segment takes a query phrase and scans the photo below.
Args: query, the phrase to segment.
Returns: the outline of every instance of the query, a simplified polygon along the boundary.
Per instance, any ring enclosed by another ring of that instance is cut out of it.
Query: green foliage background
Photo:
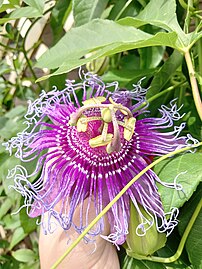
[[[6,3],[1,0],[0,5],[0,58],[0,142],[4,142],[14,136],[24,128],[23,119],[27,106],[27,100],[33,100],[37,98],[42,89],[49,91],[55,84],[59,89],[64,87],[65,78],[77,79],[77,71],[73,71],[80,66],[100,75],[105,82],[119,81],[120,87],[132,89],[132,85],[142,78],[142,86],[149,88],[147,98],[150,104],[150,116],[159,116],[158,108],[163,104],[167,105],[174,97],[179,107],[183,105],[181,112],[186,114],[180,122],[187,122],[183,134],[189,133],[194,137],[201,141],[202,136],[200,102],[199,98],[202,91],[202,28],[201,4],[199,0],[178,1],[170,0],[118,0],[60,0],[56,1],[28,0],[21,1],[11,0]],[[39,268],[38,247],[38,228],[35,220],[28,218],[24,209],[13,215],[23,203],[23,198],[8,187],[13,183],[7,178],[8,170],[21,162],[13,156],[9,156],[4,147],[0,147],[0,268],[5,268],[35,269]],[[160,163],[154,169],[161,179],[167,182],[172,182],[178,176],[178,181],[182,184],[184,191],[183,195],[174,190],[168,190],[164,187],[158,186],[166,212],[174,205],[180,208],[179,226],[169,238],[165,247],[155,254],[165,258],[174,254],[184,230],[201,196],[202,162],[202,156],[200,148],[197,153],[182,155]],[[119,253],[121,268],[128,269],[140,269],[147,268],[154,269],[169,268],[202,269],[202,258],[201,225],[202,213],[200,213],[186,242],[186,246],[180,259],[172,264],[168,265],[146,261],[137,260],[127,256],[123,248]],[[35,27],[40,24],[46,18],[42,31],[31,46],[27,46]],[[37,54],[44,44],[49,48],[38,60]],[[190,78],[196,79],[198,88],[191,83]],[[33,164],[28,164],[27,169],[31,169]],[[26,22],[29,26],[24,29]]]

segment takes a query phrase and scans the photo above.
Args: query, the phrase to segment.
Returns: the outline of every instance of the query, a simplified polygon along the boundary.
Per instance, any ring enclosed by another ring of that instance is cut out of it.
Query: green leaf
[[[202,76],[198,73],[196,71],[195,75],[199,84],[202,86]]]
[[[190,261],[192,264],[194,269],[201,269],[202,267],[202,240],[201,242],[202,234],[201,226],[202,220],[202,212],[201,210],[196,220],[188,237],[186,243],[186,250],[187,250]],[[200,201],[202,196],[202,185],[201,183],[196,192],[186,204],[185,204],[180,213],[179,220],[179,224],[178,226],[181,236],[187,226],[190,219],[197,205]]]
[[[9,73],[11,71],[11,67],[6,63],[5,62],[1,62],[0,65],[0,75],[2,75],[6,73]]]
[[[187,115],[188,115],[187,124],[189,132],[193,135],[192,136],[200,141],[202,140],[202,128],[201,121],[199,117],[198,113],[196,110],[195,104],[193,98],[190,96],[186,96],[186,100],[185,101],[187,102],[184,107],[186,110],[184,111],[188,112]]]
[[[192,32],[188,34],[190,40],[189,44],[190,43],[192,47],[201,37],[202,39],[202,31],[200,31],[198,32],[197,26],[195,30],[195,31]]]
[[[153,46],[162,45],[162,43],[171,42],[171,40],[175,39],[176,35],[174,34],[158,33],[157,34],[153,36],[149,39],[140,41],[135,40],[134,42],[130,42],[126,45],[124,41],[119,43],[118,42],[114,44],[106,46],[102,49],[99,50],[89,58],[84,58],[80,59],[73,56],[69,56],[69,62],[68,60],[63,63],[55,72],[49,75],[42,77],[36,81],[40,81],[49,78],[49,77],[61,74],[66,73],[72,70],[89,62],[104,56],[112,55],[116,53],[141,47],[148,46]]]
[[[5,123],[4,127],[0,129],[0,134],[3,138],[8,139],[9,139],[14,136],[20,131],[24,129],[25,125],[23,125],[24,120],[22,120],[17,123],[15,120],[16,119],[9,119],[5,121]],[[18,120],[17,118],[16,120]]]
[[[9,3],[15,6],[19,6],[20,4],[20,0],[9,0]]]
[[[14,247],[15,246],[24,239],[27,235],[28,234],[24,233],[24,231],[22,227],[18,227],[20,228],[17,228],[14,232],[10,243],[9,250],[12,250]]]
[[[29,7],[29,6],[27,7],[22,7],[17,9],[13,11],[9,17],[11,19],[18,19],[24,17],[28,18],[32,18],[39,17],[43,15],[39,10],[33,7]]]
[[[73,10],[75,25],[77,27],[82,25],[96,18],[99,18],[106,7],[108,2],[108,0],[73,0]]]
[[[19,266],[19,262],[13,258],[10,254],[4,254],[0,256],[0,260],[1,262],[2,260],[1,265],[3,261],[3,265],[4,266],[0,267],[2,269],[17,269],[21,268]]]
[[[167,258],[171,257],[175,254],[180,243],[180,239],[181,239],[178,232],[175,229],[167,239],[166,246],[158,250],[156,254],[159,256],[157,257]],[[167,264],[166,268],[170,268],[168,269],[174,268],[191,269],[193,268],[189,266],[190,264],[189,260],[188,259],[186,251],[183,251],[179,258],[175,261],[171,263]]]
[[[106,82],[118,81],[120,87],[127,85],[125,84],[130,84],[131,87],[132,85],[132,81],[138,82],[141,78],[146,77],[147,77],[147,79],[153,76],[155,72],[155,70],[153,69],[135,70],[124,69],[120,70],[112,69],[102,76],[102,79]]]
[[[7,248],[9,245],[8,241],[3,239],[0,239],[0,249],[5,248]]]
[[[177,20],[176,11],[176,4],[175,0],[158,0],[158,2],[155,0],[151,0],[144,9],[144,10],[139,13],[137,17],[133,18],[131,17],[127,17],[120,20],[118,22],[123,25],[128,25],[133,26],[137,28],[146,24],[151,24],[162,28],[169,32],[176,32],[178,36],[178,49],[182,48],[180,47],[188,46],[188,45],[190,41],[190,37],[183,32]]]
[[[17,261],[24,262],[24,263],[27,262],[27,263],[35,260],[36,259],[36,255],[35,254],[32,250],[28,249],[18,249],[20,250],[12,251],[12,255]]]
[[[39,261],[34,261],[34,263],[29,265],[29,269],[39,269],[40,268],[40,264]],[[20,269],[27,269],[27,264],[20,264]]]
[[[23,117],[26,110],[27,109],[23,106],[17,106],[16,108],[12,109],[8,112],[5,115],[5,117],[1,117],[0,120],[0,136],[1,134],[2,138],[9,139],[14,136],[19,132],[25,128],[25,127],[24,123],[23,125],[24,119]]]
[[[13,205],[12,201],[9,197],[5,199],[4,200],[2,204],[1,203],[0,212],[0,219],[5,215],[12,206]]]
[[[42,55],[38,62],[36,66],[41,68],[46,67],[52,69],[59,67],[63,63],[65,58],[68,61],[66,62],[78,60],[86,54],[90,52],[105,46],[119,43],[124,41],[126,45],[127,42],[138,41],[136,42],[148,39],[153,36],[132,27],[122,26],[112,21],[96,19],[86,24],[76,28],[73,28],[65,34],[65,36],[52,48]]]
[[[38,10],[41,14],[42,16],[44,8],[45,5],[45,1],[43,0],[24,0],[25,3],[31,7],[32,7]]]
[[[183,58],[182,54],[175,50],[169,58],[155,75],[152,81],[149,89],[146,96],[149,98],[161,91],[166,84],[173,75],[182,62]]]
[[[51,13],[50,22],[51,27],[53,34],[53,43],[55,44],[60,39],[64,32],[64,30],[63,28],[67,18],[71,10],[71,0],[60,0],[58,1],[57,1]]]
[[[0,0],[0,8],[3,4],[4,0]]]
[[[17,121],[18,119],[23,117],[26,111],[26,107],[21,105],[18,106],[12,109],[4,115],[6,116],[6,117],[10,119],[11,119],[15,117]]]
[[[122,263],[122,264],[121,268],[124,269],[166,269],[166,266],[161,263],[158,263],[149,261],[141,260],[137,260],[126,255]]]
[[[140,59],[141,65],[141,69],[149,69],[157,67],[162,60],[165,49],[165,48],[160,46],[158,47],[151,47],[143,48],[139,49]]]
[[[52,69],[59,67],[58,70],[53,73],[38,80],[39,81],[55,75],[62,74],[93,60],[103,56],[107,56],[124,51],[147,46],[159,46],[166,45],[171,46],[177,37],[175,33],[165,33],[161,32],[154,35],[151,35],[132,27],[122,26],[112,21],[96,19],[86,24],[72,29],[52,48],[43,55],[39,60],[36,66],[41,68],[46,67]],[[98,50],[97,52],[92,54],[89,58],[83,58],[87,53]]]
[[[159,184],[158,186],[165,212],[169,212],[171,207],[175,207],[179,208],[190,198],[195,190],[202,179],[202,165],[201,167],[202,159],[202,153],[187,153],[187,154],[179,156],[173,159],[169,160],[163,161],[157,165],[156,165],[154,170],[158,175],[161,180],[167,183],[173,183],[176,179],[176,183],[182,185],[183,191],[178,191],[174,189],[169,189]]]
[[[24,232],[28,234],[36,229],[37,225],[36,224],[36,218],[32,218],[28,217],[27,213],[25,209],[22,209],[19,214],[20,214],[20,218],[22,229],[23,227]],[[24,198],[23,199],[24,201]]]
[[[9,188],[10,185],[13,185],[13,179],[7,178],[8,172],[8,171],[16,166],[16,165],[21,163],[21,161],[14,156],[8,157],[10,156],[6,155],[7,157],[3,163],[0,167],[0,177],[3,181],[4,190],[6,194],[9,197],[13,200],[13,199],[15,200],[18,196],[19,198],[19,194],[15,191]]]
[[[3,222],[5,226],[5,229],[14,230],[20,227],[21,225],[19,218],[19,215],[17,214],[14,215],[8,214],[3,218]]]
[[[43,15],[38,9],[31,7],[27,6],[29,7],[22,7],[18,8],[12,12],[9,16],[10,17],[5,18],[1,18],[0,21],[0,23],[4,23],[8,21],[13,20],[19,19],[23,17],[28,18],[34,18],[41,17]]]
[[[134,17],[139,13],[140,9],[142,9],[142,6],[141,0],[139,1],[129,1],[131,2],[124,0],[120,0],[118,1],[112,1],[112,6],[108,19],[117,21],[117,19],[129,16]],[[143,3],[144,1],[144,0],[142,1]]]
[[[115,20],[117,16],[121,11],[126,3],[126,1],[124,0],[118,0],[120,1],[115,1],[117,2],[113,4],[115,5],[113,5],[109,15],[108,19],[113,20]]]
[[[8,10],[8,9],[12,9],[16,7],[15,6],[11,4],[3,4],[0,8],[0,13],[2,13]]]

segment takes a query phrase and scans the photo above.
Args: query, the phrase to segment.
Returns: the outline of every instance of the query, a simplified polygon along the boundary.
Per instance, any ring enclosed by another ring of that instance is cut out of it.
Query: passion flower
[[[11,154],[12,148],[16,150],[15,156],[23,162],[35,162],[34,172],[30,173],[22,166],[18,165],[10,171],[9,176],[14,178],[14,189],[22,194],[25,198],[23,207],[27,207],[28,213],[30,217],[42,216],[43,230],[51,232],[53,222],[57,222],[67,231],[72,225],[79,234],[89,225],[89,212],[93,208],[98,216],[102,210],[120,191],[128,182],[151,162],[151,156],[162,155],[182,147],[186,144],[186,137],[178,137],[185,124],[183,123],[172,131],[166,132],[167,128],[172,127],[174,122],[181,118],[175,102],[171,102],[169,107],[162,105],[159,110],[162,116],[158,118],[147,117],[139,119],[139,114],[144,114],[146,101],[145,97],[146,91],[139,82],[132,91],[119,88],[116,82],[105,84],[98,76],[88,73],[82,75],[82,82],[78,83],[67,79],[65,89],[61,90],[54,89],[47,93],[43,91],[38,99],[29,104],[27,113],[25,117],[27,126],[24,131],[20,133],[5,144]],[[107,214],[110,227],[110,234],[103,237],[118,246],[125,242],[128,231],[130,216],[130,202],[139,216],[139,224],[136,230],[137,234],[144,235],[154,224],[158,232],[170,234],[177,223],[178,208],[171,208],[170,212],[164,212],[156,184],[157,181],[166,187],[179,188],[178,184],[164,184],[153,171],[149,170],[129,188],[127,192],[115,203]],[[90,231],[89,235],[101,235],[104,230],[104,220],[100,219],[96,226]],[[74,211],[79,207],[80,213],[79,223],[74,221]],[[47,223],[43,222],[43,216],[47,211],[49,216]],[[33,183],[29,180],[39,174],[38,178]],[[88,206],[85,210],[83,205],[86,198]]]

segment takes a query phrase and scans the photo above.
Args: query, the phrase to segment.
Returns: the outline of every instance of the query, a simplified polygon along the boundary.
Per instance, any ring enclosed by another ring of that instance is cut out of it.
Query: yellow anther
[[[136,119],[133,117],[132,117],[128,119],[125,119],[124,135],[124,137],[128,142],[132,137],[133,133],[134,134]]]
[[[120,108],[124,107],[120,104],[115,102],[114,102],[112,98],[110,97],[109,96],[109,100],[114,106],[118,107],[118,108],[124,115],[128,115],[127,111],[126,111]],[[117,110],[116,108],[115,111]]]
[[[103,139],[102,135],[100,135],[96,137],[89,140],[89,143],[90,147],[94,148],[96,147],[108,145],[111,141],[113,137],[113,134],[108,134],[106,135],[106,139],[104,142]]]
[[[112,121],[111,109],[109,108],[105,108],[101,110],[101,115],[104,122],[108,123]]]
[[[117,103],[113,101],[114,100],[110,97],[109,96],[109,100],[113,105],[117,105]]]
[[[88,125],[86,120],[85,120],[87,117],[83,115],[78,119],[77,124],[77,131],[80,132],[86,132],[87,128],[87,124]]]
[[[100,104],[105,101],[106,101],[106,98],[103,96],[97,96],[99,97],[94,97],[84,101],[82,101],[82,103],[85,107],[85,105]]]
[[[128,115],[127,111],[126,111],[122,109],[119,110],[125,115]]]

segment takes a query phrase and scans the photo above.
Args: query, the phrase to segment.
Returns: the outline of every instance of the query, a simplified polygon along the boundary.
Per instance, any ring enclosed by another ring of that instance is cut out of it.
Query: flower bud
[[[147,256],[152,254],[156,251],[164,246],[166,242],[166,237],[165,233],[159,233],[156,228],[155,222],[147,212],[139,205],[139,208],[144,217],[148,220],[150,220],[151,218],[151,228],[149,223],[143,224],[140,215],[137,210],[131,202],[130,211],[130,215],[129,232],[127,236],[126,243],[127,241],[127,248],[126,250],[128,255],[132,257],[138,258],[138,256]],[[152,222],[153,220],[154,222],[153,224]]]

